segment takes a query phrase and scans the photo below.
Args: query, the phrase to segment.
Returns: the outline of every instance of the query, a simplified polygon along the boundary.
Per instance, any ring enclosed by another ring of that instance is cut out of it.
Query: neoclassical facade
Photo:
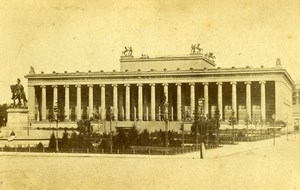
[[[300,83],[298,82],[294,85],[293,92],[293,112],[294,126],[295,130],[298,130],[299,132],[300,118]]]
[[[279,64],[271,68],[234,67],[226,68],[217,67],[213,59],[200,53],[195,53],[184,56],[170,56],[154,57],[144,56],[137,58],[130,56],[120,56],[121,71],[106,72],[100,71],[90,72],[92,71],[70,73],[66,71],[62,73],[55,72],[48,74],[42,72],[37,74],[33,69],[25,76],[28,80],[28,104],[30,115],[30,120],[34,126],[47,124],[54,107],[59,100],[65,108],[65,122],[66,126],[76,126],[77,120],[92,118],[95,123],[105,124],[107,108],[111,106],[115,118],[114,127],[127,127],[132,126],[135,121],[140,128],[147,128],[151,130],[158,129],[164,126],[162,119],[162,100],[165,94],[168,104],[168,112],[171,129],[179,129],[179,123],[185,120],[186,113],[193,113],[198,106],[198,98],[204,98],[204,105],[203,110],[206,115],[214,116],[217,106],[220,111],[220,118],[225,126],[234,109],[236,118],[242,123],[248,115],[251,121],[265,120],[274,117],[279,120],[292,121],[292,95],[294,82],[287,71]]]

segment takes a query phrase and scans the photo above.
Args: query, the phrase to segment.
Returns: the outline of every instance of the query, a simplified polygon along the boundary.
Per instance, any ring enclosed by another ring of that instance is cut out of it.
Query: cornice
[[[217,68],[212,68],[210,69],[196,69],[190,70],[168,71],[156,71],[116,72],[91,72],[87,73],[83,72],[69,73],[63,73],[41,74],[29,74],[24,77],[30,81],[34,81],[47,80],[45,81],[54,80],[81,80],[85,81],[96,80],[128,80],[159,78],[167,79],[170,78],[175,77],[176,79],[193,77],[202,78],[211,78],[234,77],[246,77],[251,76],[255,77],[259,76],[280,75],[284,76],[285,80],[291,85],[293,85],[294,81],[286,70],[282,68],[223,68],[225,69]]]

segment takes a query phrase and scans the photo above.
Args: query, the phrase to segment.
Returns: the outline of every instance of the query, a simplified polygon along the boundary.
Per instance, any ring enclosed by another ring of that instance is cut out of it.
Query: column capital
[[[112,84],[112,87],[117,87],[119,85],[117,84]]]
[[[216,82],[217,85],[222,85],[224,83],[220,82]]]
[[[183,84],[179,83],[175,83],[176,86],[181,86]]]
[[[243,82],[247,85],[250,85],[251,83],[251,81],[250,81]]]
[[[266,84],[266,81],[259,81],[259,84]]]
[[[57,88],[59,86],[56,85],[52,85],[53,88]]]
[[[139,87],[142,87],[144,85],[142,84],[135,84]]]
[[[125,87],[130,87],[130,84],[126,83],[128,84],[124,84]]]
[[[88,84],[87,87],[91,88],[92,86],[93,88],[93,84]]]
[[[105,87],[105,84],[99,84],[100,87]]]
[[[153,83],[150,83],[149,86],[155,86],[157,84]]]
[[[195,83],[189,83],[190,86],[195,86]]]
[[[238,83],[235,81],[230,82],[231,85],[236,85]]]
[[[46,85],[42,85],[39,87],[43,88],[46,88]]]
[[[162,86],[168,86],[168,83],[162,83]]]
[[[69,85],[65,85],[62,87],[66,88],[69,88]]]
[[[80,86],[82,85],[78,84],[76,85],[75,86],[75,87],[80,88],[82,87]]]
[[[204,82],[202,83],[204,86],[208,86],[210,84],[208,82]]]

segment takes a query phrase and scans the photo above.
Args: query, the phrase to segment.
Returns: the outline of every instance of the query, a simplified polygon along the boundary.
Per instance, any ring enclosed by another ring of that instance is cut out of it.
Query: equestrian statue
[[[24,88],[22,84],[20,83],[21,81],[18,77],[17,82],[18,83],[14,85],[10,85],[11,90],[12,94],[12,98],[11,98],[13,101],[13,107],[26,107],[27,100],[26,97],[24,90]],[[16,100],[18,100],[18,102],[16,105]],[[22,106],[22,102],[23,100],[23,104]]]

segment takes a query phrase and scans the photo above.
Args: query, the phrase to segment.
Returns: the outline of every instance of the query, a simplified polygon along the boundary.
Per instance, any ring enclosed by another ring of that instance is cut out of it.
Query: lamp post
[[[276,116],[274,113],[272,116],[273,132],[273,145],[275,145],[275,122],[276,124],[275,120]]]
[[[235,112],[233,108],[232,110],[232,114],[229,120],[229,125],[232,125],[232,144],[234,144],[235,138],[234,126],[236,123],[236,119],[234,115],[235,115]]]
[[[58,102],[56,102],[56,104],[53,108],[53,113],[54,111],[53,116],[54,116],[53,119],[55,120],[56,124],[56,139],[55,137],[56,141],[56,152],[59,152],[58,143],[58,113],[59,115],[58,111],[59,113]]]
[[[112,120],[114,119],[113,110],[112,112],[112,108],[110,105],[107,109],[108,114],[110,123],[110,153],[112,153],[113,146],[113,142],[112,129]]]
[[[216,130],[217,136],[217,144],[216,142],[218,148],[219,146],[219,131],[220,125],[219,127],[220,123],[220,112],[217,106],[215,113],[216,124],[216,128],[217,132]]]
[[[27,118],[27,136],[29,136],[29,128],[30,124],[29,120],[30,116],[30,113],[28,113]]]
[[[182,117],[182,122],[180,128],[180,129],[182,132],[182,149],[184,149],[184,131],[185,117],[185,113],[183,119]],[[182,106],[181,109],[182,111]]]
[[[264,123],[264,120],[263,122],[262,117],[259,121],[261,127],[260,130],[260,136],[262,139],[262,127]]]
[[[198,101],[198,114],[199,118],[198,118],[200,122],[200,159],[203,159],[202,144],[202,111],[204,98],[199,98]],[[197,120],[196,125],[197,127],[196,134],[198,140],[198,123],[199,123]]]
[[[165,128],[165,145],[166,153],[168,153],[168,143],[169,145],[168,138],[168,127],[169,123],[168,114],[168,108],[169,102],[168,104],[167,100],[166,98],[163,107],[164,105],[164,112]]]
[[[206,147],[210,146],[209,145],[209,116],[207,113],[205,118],[206,124]]]
[[[248,129],[249,125],[249,114],[248,111],[245,119],[246,128],[247,132],[246,138],[247,136],[247,141],[249,141],[249,127]]]

